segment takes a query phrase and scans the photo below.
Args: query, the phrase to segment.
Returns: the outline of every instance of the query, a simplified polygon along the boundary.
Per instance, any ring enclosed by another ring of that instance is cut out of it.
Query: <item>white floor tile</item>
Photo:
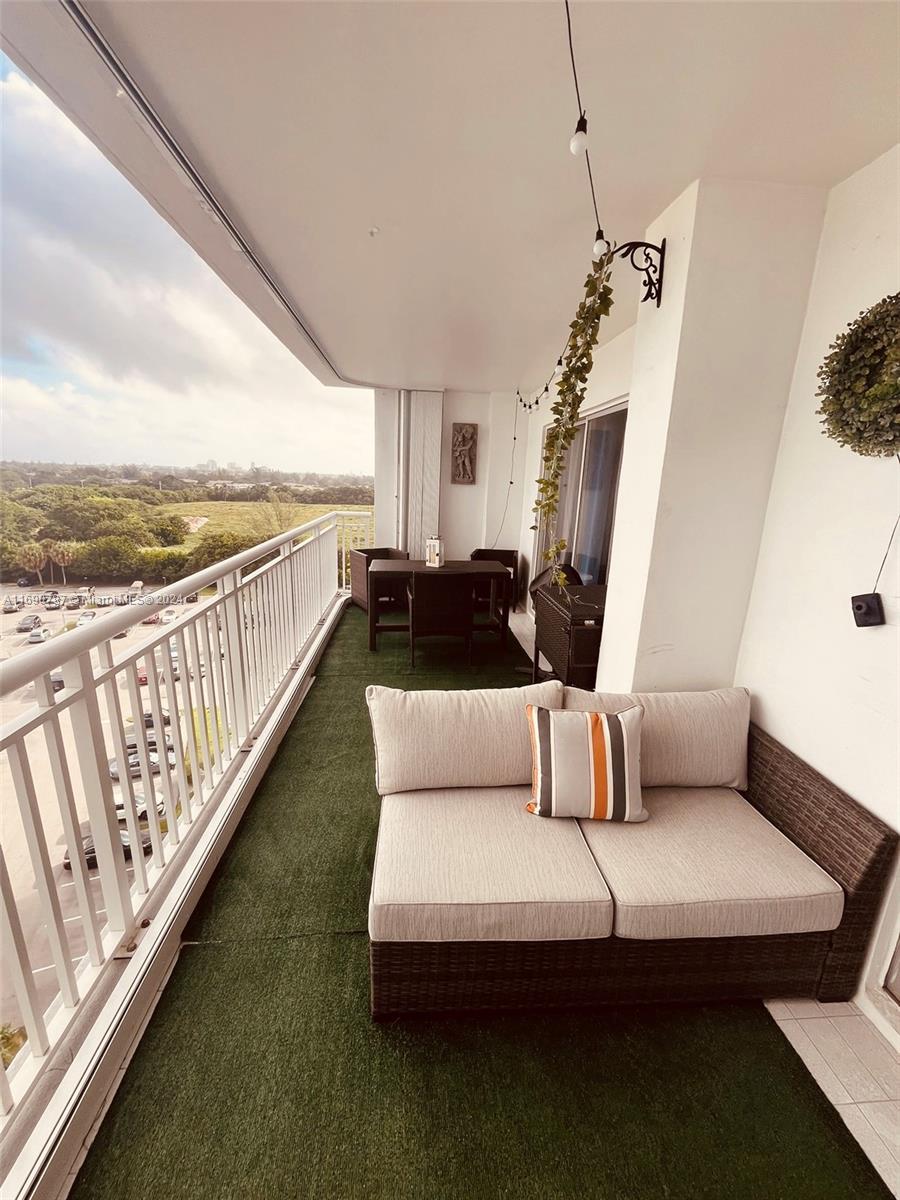
[[[865,1103],[857,1106],[885,1143],[895,1159],[900,1163],[900,1102],[894,1101],[885,1101],[873,1103]]]
[[[878,1082],[888,1099],[900,1101],[900,1057],[894,1049],[862,1015],[832,1018],[832,1023]]]
[[[817,1002],[819,1008],[822,1015],[832,1017],[845,1016],[849,1016],[857,1014],[858,1010],[854,1004],[850,1002]]]
[[[851,1099],[856,1102],[886,1100],[886,1095],[868,1069],[840,1034],[830,1019],[804,1019],[799,1022],[800,1027],[808,1036],[848,1093]]]
[[[846,1125],[895,1197],[900,1196],[900,1166],[885,1143],[861,1110],[866,1106],[851,1104],[837,1108]]]
[[[801,1026],[798,1020],[779,1021],[779,1026],[829,1100],[835,1105],[850,1104],[852,1099],[848,1092]]]
[[[792,1017],[797,1018],[817,1018],[826,1016],[821,1010],[817,1001],[805,999],[794,1000],[790,999],[785,1001]]]
[[[773,1001],[765,1001],[765,1006],[773,1018],[778,1021],[792,1018],[792,1014],[787,1003],[779,1000]]]

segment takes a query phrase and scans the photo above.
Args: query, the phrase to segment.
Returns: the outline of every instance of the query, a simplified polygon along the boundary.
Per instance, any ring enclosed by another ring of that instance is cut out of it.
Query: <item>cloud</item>
[[[67,118],[24,76],[13,68],[1,79],[3,188],[0,221],[2,228],[3,457],[92,462],[134,461],[187,466],[208,458],[260,463],[282,469],[371,472],[373,460],[372,392],[323,387],[215,275]]]

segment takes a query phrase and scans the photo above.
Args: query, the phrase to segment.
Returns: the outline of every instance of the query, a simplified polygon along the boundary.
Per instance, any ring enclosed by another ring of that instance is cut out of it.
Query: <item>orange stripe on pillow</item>
[[[602,713],[590,713],[591,731],[591,745],[593,761],[594,789],[592,819],[606,819],[608,807],[608,797],[606,759],[606,751],[602,718]]]
[[[530,738],[532,755],[532,801],[538,802],[538,755],[535,731],[535,714],[533,705],[529,704],[525,706]],[[529,806],[529,811],[534,811],[533,806]]]

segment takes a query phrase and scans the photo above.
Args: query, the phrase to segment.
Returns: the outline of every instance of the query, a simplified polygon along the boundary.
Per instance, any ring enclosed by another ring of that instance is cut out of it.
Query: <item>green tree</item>
[[[32,572],[38,575],[39,584],[43,587],[43,570],[46,564],[46,555],[42,546],[35,542],[28,542],[18,547],[17,558],[18,565],[28,572]]]
[[[220,533],[208,533],[201,538],[189,556],[186,570],[191,574],[248,549],[257,543],[253,536],[240,535],[232,532],[222,532]]]
[[[171,547],[180,545],[185,539],[189,532],[189,527],[187,523],[181,516],[160,513],[152,515],[145,520],[146,525],[161,547]]]
[[[138,556],[137,572],[142,579],[169,583],[182,577],[189,573],[187,566],[189,554],[188,550],[178,547],[159,546],[140,549]]]
[[[40,545],[46,557],[46,560],[50,570],[50,577],[49,582],[54,584],[54,575],[53,571],[54,561],[54,553],[56,546],[55,540],[45,538],[41,540]]]
[[[32,538],[42,523],[42,513],[35,508],[16,501],[4,496],[0,496],[0,534],[14,541],[21,542]]]
[[[62,582],[65,587],[67,582],[66,569],[72,565],[81,549],[81,545],[75,542],[67,541],[62,541],[54,543],[53,560],[60,568],[62,573]]]
[[[134,577],[139,561],[139,550],[127,537],[105,536],[84,543],[80,549],[73,564],[78,573],[88,577],[108,579],[126,579]]]

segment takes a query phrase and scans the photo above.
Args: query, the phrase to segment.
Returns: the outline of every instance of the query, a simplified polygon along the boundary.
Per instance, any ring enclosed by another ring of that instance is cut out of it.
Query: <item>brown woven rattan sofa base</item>
[[[833,931],[787,935],[690,939],[640,940],[615,937],[572,941],[370,942],[371,1009],[374,1019],[388,1019],[405,1014],[589,1006],[598,1004],[790,997],[809,997],[825,1001],[848,1000],[854,995],[898,840],[890,828],[763,731],[750,726],[748,800],[843,887],[845,902],[841,924]]]

